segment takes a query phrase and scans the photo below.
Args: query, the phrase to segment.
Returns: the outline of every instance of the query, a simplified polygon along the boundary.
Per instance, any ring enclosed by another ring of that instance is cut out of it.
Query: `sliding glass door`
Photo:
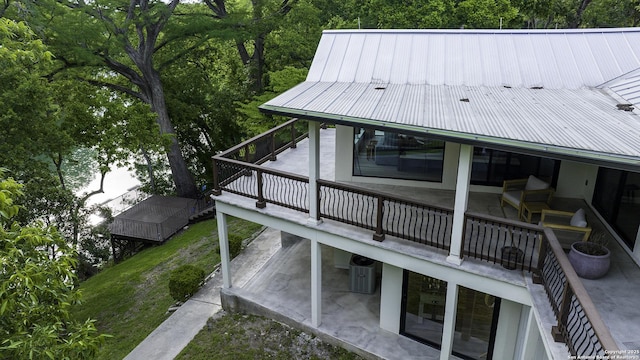
[[[408,271],[404,273],[401,334],[439,349],[441,349],[447,288],[447,283],[437,279]],[[468,288],[459,287],[457,311],[453,344],[453,354],[458,357],[466,359],[491,359],[492,355],[500,303],[500,299]]]

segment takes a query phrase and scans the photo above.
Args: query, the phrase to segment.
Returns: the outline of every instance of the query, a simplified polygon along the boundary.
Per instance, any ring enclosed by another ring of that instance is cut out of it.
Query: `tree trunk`
[[[581,0],[579,5],[577,9],[575,18],[568,24],[568,28],[578,28],[578,26],[580,26],[582,20],[582,16],[584,12],[592,0]]]
[[[166,105],[163,88],[159,74],[153,70],[145,71],[145,77],[149,83],[150,87],[149,92],[152,109],[157,115],[157,122],[159,125],[161,134],[171,135],[170,145],[167,150],[167,155],[176,189],[177,195],[181,197],[192,198],[197,198],[198,192],[195,182],[188,168],[181,151],[177,138],[175,130],[171,122]]]

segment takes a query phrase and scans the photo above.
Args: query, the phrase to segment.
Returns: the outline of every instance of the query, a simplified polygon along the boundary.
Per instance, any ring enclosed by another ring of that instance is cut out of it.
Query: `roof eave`
[[[629,156],[592,151],[517,140],[439,129],[385,122],[385,121],[324,113],[264,104],[258,107],[262,113],[300,118],[309,120],[341,125],[370,127],[374,128],[396,130],[402,132],[406,132],[472,145],[480,145],[507,150],[516,150],[522,153],[588,163],[636,172],[640,171],[640,158]]]

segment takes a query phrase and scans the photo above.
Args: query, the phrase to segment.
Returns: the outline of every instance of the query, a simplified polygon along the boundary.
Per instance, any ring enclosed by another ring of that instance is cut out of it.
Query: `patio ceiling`
[[[640,118],[636,112],[620,110],[616,105],[631,102],[620,89],[622,80],[640,66],[640,31],[636,29],[600,30],[525,31],[329,31],[324,33],[306,81],[261,106],[262,112],[355,126],[365,126],[423,134],[459,142],[551,157],[576,160],[640,172]]]

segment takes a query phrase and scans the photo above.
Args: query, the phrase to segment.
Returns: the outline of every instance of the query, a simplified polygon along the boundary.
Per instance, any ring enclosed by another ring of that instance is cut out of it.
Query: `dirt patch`
[[[209,359],[213,358],[230,359],[268,359],[362,359],[361,357],[339,347],[324,342],[314,336],[270,319],[254,315],[232,314],[222,311],[209,319],[206,326],[182,352],[176,359]]]

